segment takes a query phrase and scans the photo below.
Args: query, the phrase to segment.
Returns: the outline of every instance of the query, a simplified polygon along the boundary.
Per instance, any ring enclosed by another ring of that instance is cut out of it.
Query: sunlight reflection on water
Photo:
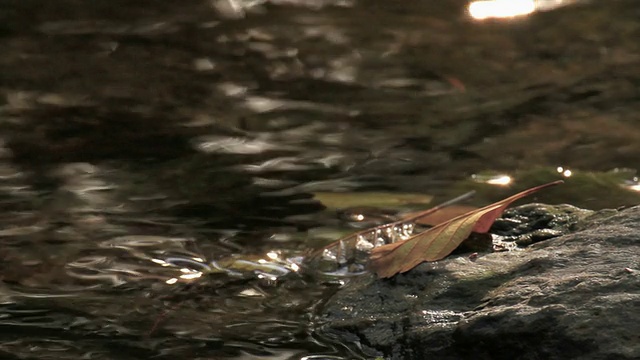
[[[470,3],[468,7],[469,15],[476,20],[483,20],[493,18],[511,18],[523,16],[531,14],[537,11],[543,11],[550,10],[569,5],[574,3],[578,0],[482,0]]]

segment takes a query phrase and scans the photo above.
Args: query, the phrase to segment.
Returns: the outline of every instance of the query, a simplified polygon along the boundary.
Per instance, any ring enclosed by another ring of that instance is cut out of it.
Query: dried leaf
[[[370,265],[380,278],[387,278],[408,271],[424,261],[437,261],[447,256],[461,244],[472,232],[487,233],[494,221],[512,202],[545,188],[562,183],[561,179],[557,181],[531,188],[500,201],[479,209],[466,213],[411,237],[404,241],[383,245],[372,250],[370,258]]]
[[[451,205],[453,206],[446,207],[427,215],[421,217],[416,220],[415,223],[422,225],[434,226],[452,219],[456,217],[478,209],[478,207],[466,205]],[[417,212],[412,212],[402,217],[405,218],[411,218],[418,214]]]
[[[444,208],[458,202],[463,201],[475,193],[472,191],[427,210],[411,214],[398,221],[363,230],[349,235],[338,240],[324,247],[317,250],[305,257],[305,264],[316,264],[309,267],[317,267],[317,263],[322,262],[330,262],[337,267],[342,267],[352,263],[358,263],[362,251],[366,252],[363,260],[368,261],[369,250],[374,247],[405,240],[414,234],[415,224],[423,218]]]

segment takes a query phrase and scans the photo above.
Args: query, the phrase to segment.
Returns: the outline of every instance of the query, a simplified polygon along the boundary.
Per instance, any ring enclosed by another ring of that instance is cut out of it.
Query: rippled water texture
[[[361,357],[358,342],[341,344],[314,331],[314,312],[347,278],[302,272],[304,255],[351,230],[391,220],[397,211],[428,207],[432,199],[445,199],[482,184],[478,202],[493,199],[547,177],[567,177],[566,187],[538,201],[567,202],[595,209],[638,203],[640,188],[635,172],[640,146],[640,10],[635,0],[573,2],[568,6],[511,19],[472,20],[463,1],[274,0],[270,1],[210,0],[71,1],[0,0],[0,332],[0,355],[9,358],[66,359],[347,359]],[[346,201],[359,194],[366,208],[353,208]]]

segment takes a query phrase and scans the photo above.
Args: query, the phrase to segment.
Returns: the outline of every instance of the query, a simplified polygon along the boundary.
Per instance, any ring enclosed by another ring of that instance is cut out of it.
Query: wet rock
[[[440,262],[423,264],[408,272],[386,280],[377,280],[372,276],[355,280],[331,299],[322,311],[320,332],[361,348],[367,355],[398,359],[640,359],[640,206],[620,211],[598,212],[581,221],[571,222],[573,232],[534,244],[520,250],[482,254],[476,258],[464,254],[452,256]],[[523,214],[532,212],[531,206],[517,209]]]
[[[570,232],[580,226],[580,221],[593,213],[593,211],[579,208],[571,205],[550,205],[535,203],[531,203],[517,208],[507,209],[501,217],[494,222],[491,231],[493,235],[502,240],[511,241],[520,246],[526,246],[544,240],[559,236]]]

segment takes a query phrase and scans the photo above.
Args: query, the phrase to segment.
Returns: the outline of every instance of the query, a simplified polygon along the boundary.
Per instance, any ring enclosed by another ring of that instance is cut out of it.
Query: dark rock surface
[[[319,320],[322,333],[362,348],[366,354],[392,359],[640,359],[640,206],[620,211],[604,211],[593,214],[574,226],[574,232],[548,240],[541,241],[521,250],[483,254],[474,259],[467,254],[455,255],[437,263],[423,264],[407,273],[385,280],[377,280],[371,277],[357,279],[340,291],[327,303]]]

